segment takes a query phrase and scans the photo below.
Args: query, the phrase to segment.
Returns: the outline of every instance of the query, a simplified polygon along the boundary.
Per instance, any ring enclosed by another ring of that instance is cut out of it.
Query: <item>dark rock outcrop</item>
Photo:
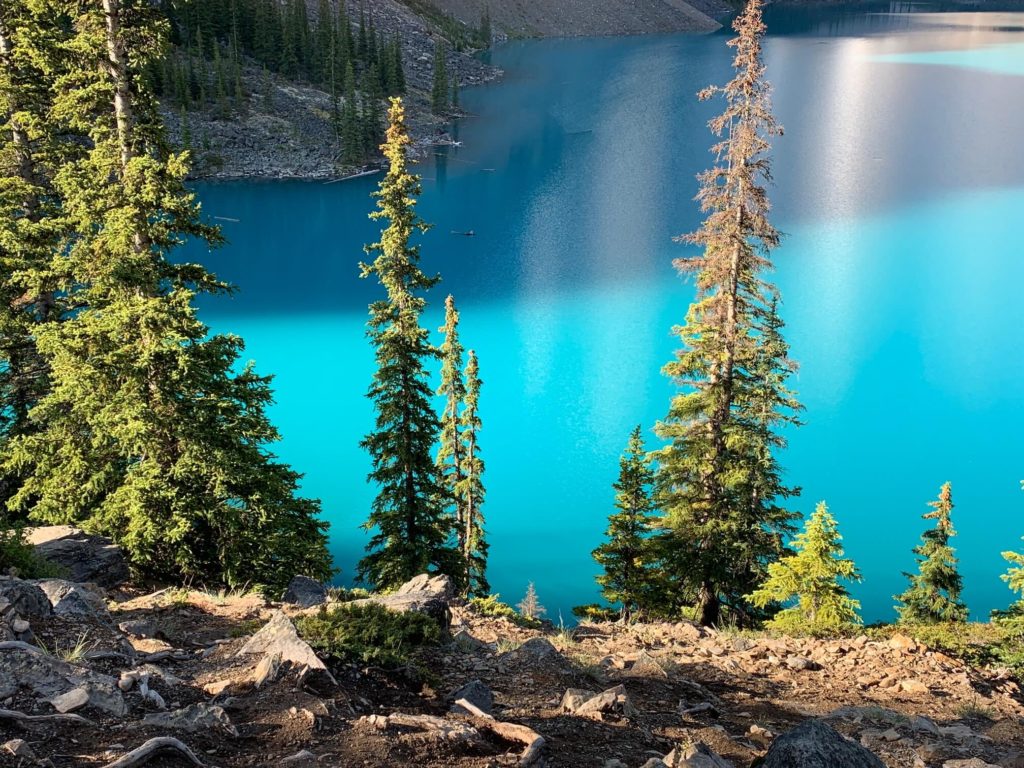
[[[117,587],[129,579],[129,570],[122,551],[108,538],[88,534],[81,530],[70,526],[47,526],[27,530],[27,541],[34,546],[37,554],[59,567],[70,582],[93,583],[105,588]]]
[[[45,592],[37,585],[20,579],[4,577],[0,579],[0,613],[6,614],[11,613],[27,619],[49,616],[52,612],[51,604]]]
[[[494,699],[493,694],[489,687],[480,680],[473,680],[451,693],[449,699],[454,702],[451,708],[451,712],[462,714],[472,714],[456,702],[460,700],[465,700],[487,714],[492,714]]]
[[[304,608],[313,607],[325,603],[328,598],[327,588],[321,583],[309,577],[299,575],[292,578],[287,587],[282,597],[282,602],[297,605]]]
[[[47,579],[35,582],[39,589],[46,595],[52,608],[54,614],[64,616],[92,617],[107,621],[111,620],[103,595],[97,590],[87,585],[75,583],[59,579]]]
[[[421,574],[400,587],[394,594],[377,596],[354,601],[350,604],[354,605],[377,604],[396,612],[417,612],[433,617],[445,628],[449,626],[451,617],[449,604],[456,594],[452,580],[447,575]]]
[[[838,765],[847,768],[885,768],[881,760],[865,748],[844,738],[841,734],[821,720],[811,719],[780,736],[774,741],[760,768],[833,768]]]

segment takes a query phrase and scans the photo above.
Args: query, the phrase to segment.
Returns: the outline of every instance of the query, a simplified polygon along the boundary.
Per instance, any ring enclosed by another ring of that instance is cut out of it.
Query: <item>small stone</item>
[[[891,728],[881,733],[881,737],[884,741],[891,742],[896,742],[901,738],[901,734],[894,728]]]
[[[575,712],[587,701],[597,695],[595,692],[586,689],[570,688],[565,691],[560,703],[560,707],[563,711],[571,713]]]
[[[11,621],[11,627],[14,632],[19,635],[28,632],[30,628],[29,622],[22,619],[18,618]]]
[[[907,693],[916,694],[925,694],[929,692],[928,686],[922,681],[914,679],[902,680],[899,685],[901,690]]]
[[[910,637],[901,633],[897,633],[892,636],[889,641],[889,647],[907,653],[914,653],[918,648],[918,644]]]
[[[85,706],[89,701],[89,691],[85,688],[80,687],[67,692],[50,699],[51,705],[61,714],[72,712]]]
[[[202,689],[208,694],[212,696],[218,696],[232,685],[233,681],[229,679],[225,679],[205,684]]]
[[[943,763],[943,768],[1001,768],[998,765],[989,763],[979,758],[975,757],[970,759],[958,759],[948,760]]]
[[[642,677],[667,678],[668,674],[658,660],[646,652],[642,652],[637,658],[626,674],[632,677]]]
[[[282,659],[281,653],[268,653],[262,657],[253,674],[253,683],[257,688],[261,687],[264,683],[275,681],[280,670]]]
[[[137,676],[131,672],[125,671],[122,672],[117,684],[119,689],[124,692],[130,691],[134,686],[137,680]]]
[[[487,685],[479,680],[473,680],[459,688],[450,694],[449,700],[456,702],[463,699],[488,714],[492,714],[494,699],[493,694]],[[468,714],[467,710],[455,703],[450,711],[462,714]]]
[[[709,702],[702,702],[690,707],[681,707],[679,710],[679,714],[683,716],[689,716],[702,713],[706,713],[713,717],[718,717],[719,713],[715,706]]]
[[[681,749],[677,748],[664,757],[664,763],[671,768],[732,768],[732,766],[702,742],[696,742]]]
[[[807,671],[819,669],[819,665],[813,661],[805,657],[797,656],[789,656],[785,659],[785,663],[788,668],[795,671]]]
[[[769,741],[775,737],[774,733],[768,729],[755,724],[754,724],[749,727],[748,733],[750,736]]]
[[[4,743],[0,749],[15,757],[25,760],[35,760],[36,756],[28,743],[22,739],[13,739]]]
[[[304,749],[288,757],[281,759],[280,763],[285,764],[302,761],[312,761],[317,759],[316,755],[307,750]]]

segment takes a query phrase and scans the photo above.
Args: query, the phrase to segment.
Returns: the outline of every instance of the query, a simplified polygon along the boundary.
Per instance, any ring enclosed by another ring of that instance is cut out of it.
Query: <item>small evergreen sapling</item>
[[[1024,615],[1024,553],[1012,551],[1004,551],[1001,556],[1012,566],[1001,577],[1011,590],[1021,597],[1011,607],[1009,611],[1011,615]]]
[[[840,580],[859,581],[860,577],[852,560],[845,559],[836,522],[822,501],[793,542],[795,553],[769,565],[767,581],[747,598],[756,606],[764,608],[776,603],[796,603],[783,609],[767,623],[768,627],[779,631],[816,634],[839,631],[848,626],[860,624],[859,602],[851,598]]]
[[[912,623],[965,622],[968,617],[967,608],[960,599],[962,588],[962,579],[957,568],[957,560],[949,541],[956,533],[950,520],[953,507],[951,484],[947,482],[942,486],[938,499],[928,504],[933,509],[922,517],[935,520],[935,527],[924,532],[922,544],[914,548],[913,552],[918,556],[918,574],[906,574],[910,583],[907,590],[895,597],[901,604],[897,608],[901,622]]]
[[[609,540],[593,551],[594,560],[605,570],[597,579],[607,602],[621,605],[620,617],[628,621],[645,605],[649,585],[652,554],[650,541],[651,515],[656,510],[650,494],[655,475],[648,462],[640,425],[631,434],[625,453],[620,459],[620,471],[618,479],[613,486],[616,492],[616,512],[611,515],[606,533]]]
[[[540,602],[534,584],[531,580],[528,585],[527,591],[523,599],[517,606],[521,615],[527,619],[538,620],[547,612],[545,607]]]

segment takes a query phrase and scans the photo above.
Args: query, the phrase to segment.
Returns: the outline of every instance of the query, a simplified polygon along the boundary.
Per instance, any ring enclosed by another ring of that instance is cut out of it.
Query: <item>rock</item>
[[[397,612],[417,612],[433,617],[445,628],[449,626],[451,618],[449,603],[455,596],[454,586],[449,576],[421,574],[400,587],[395,593],[351,601],[351,605],[376,604]]]
[[[3,577],[0,581],[0,610],[15,613],[22,617],[43,617],[51,615],[52,611],[50,602],[46,594],[35,584],[15,578]]]
[[[11,628],[16,634],[21,635],[27,633],[30,629],[30,623],[20,618],[15,618],[10,623]]]
[[[270,621],[246,642],[236,655],[240,656],[253,654],[278,655],[281,663],[287,662],[299,667],[304,667],[318,671],[327,672],[326,667],[308,644],[300,638],[294,624],[280,611],[275,611]]]
[[[454,702],[463,699],[474,705],[487,714],[492,714],[493,706],[493,693],[486,684],[479,680],[473,680],[450,694],[449,699]],[[455,713],[469,714],[465,709],[457,704],[453,704],[451,711]]]
[[[70,581],[82,583],[93,583],[106,588],[117,587],[129,579],[129,570],[122,551],[107,538],[88,534],[79,529],[68,526],[47,526],[26,530],[27,541],[34,546],[37,553],[63,570]]]
[[[938,727],[934,721],[927,717],[918,715],[911,718],[909,724],[912,730],[917,732],[926,733],[932,736],[940,737],[940,732]]]
[[[265,682],[274,682],[277,678],[281,666],[282,658],[279,652],[265,654],[258,664],[253,674],[253,682],[256,688],[260,688]]]
[[[900,689],[906,693],[917,694],[925,694],[929,692],[929,687],[922,681],[914,679],[900,681]]]
[[[888,644],[890,648],[904,652],[911,653],[915,652],[918,647],[918,643],[908,636],[900,633],[896,633],[891,637]]]
[[[766,741],[771,741],[776,735],[770,730],[755,724],[754,724],[749,727],[748,734],[751,736]]]
[[[155,621],[150,619],[139,619],[121,622],[117,625],[121,632],[136,638],[145,639],[156,639],[159,633],[159,630]]]
[[[89,692],[87,688],[82,687],[73,689],[50,699],[50,704],[61,714],[72,712],[85,706],[89,703]]]
[[[509,654],[522,658],[527,657],[534,659],[543,659],[558,654],[557,650],[546,638],[540,637],[534,637],[529,639],[516,649]]]
[[[65,616],[87,616],[109,621],[110,617],[103,597],[99,592],[84,585],[58,579],[47,579],[35,582],[48,598],[54,614]]]
[[[27,692],[38,699],[51,701],[76,689],[84,689],[87,693],[87,702],[89,706],[116,716],[123,716],[127,710],[123,696],[114,678],[73,665],[38,651],[10,649],[0,653],[0,700],[12,696],[21,691]],[[69,702],[81,697],[76,694]]]
[[[628,768],[628,766],[620,760],[616,758],[606,760],[603,764],[601,768]]]
[[[7,753],[22,760],[32,761],[36,760],[36,756],[28,743],[21,739],[13,739],[4,743],[0,748]]]
[[[669,768],[734,768],[731,764],[722,758],[701,741],[682,748],[678,748],[666,755],[663,761]]]
[[[575,714],[584,715],[613,713],[628,717],[635,716],[637,711],[631,702],[624,686],[620,684],[599,694],[585,701],[574,709]]]
[[[146,715],[141,724],[190,733],[203,732],[210,730],[218,730],[233,736],[238,736],[238,732],[222,707],[200,703],[170,712],[163,712]]]
[[[785,665],[790,669],[796,671],[809,671],[819,669],[819,665],[815,662],[807,658],[793,655],[795,656],[788,656],[785,660]]]
[[[669,768],[663,760],[659,758],[650,758],[647,762],[643,764],[640,768]]]
[[[975,757],[970,759],[958,759],[948,760],[944,762],[942,768],[1000,768],[999,765],[989,763],[979,758]]]
[[[309,577],[298,575],[291,579],[282,597],[282,602],[297,605],[304,608],[314,607],[325,603],[328,598],[327,588],[321,583]]]
[[[640,677],[646,677],[667,678],[668,674],[661,664],[653,656],[643,651],[625,674],[629,676]]]
[[[569,688],[564,693],[560,703],[561,710],[565,712],[572,713],[578,711],[579,707],[597,695],[597,692],[592,691],[585,689],[573,688]]]
[[[218,696],[235,683],[229,679],[225,679],[205,684],[203,687],[204,692],[212,696]]]
[[[821,720],[810,719],[775,739],[759,768],[833,768],[838,765],[847,768],[885,768],[884,764],[873,754],[863,747],[847,740],[840,734]]]
[[[709,702],[703,702],[690,706],[685,706],[685,702],[681,702],[678,710],[680,715],[685,716],[689,716],[706,712],[713,717],[718,717],[719,713],[715,706]]]
[[[316,761],[317,757],[315,754],[307,750],[303,749],[296,753],[280,760],[280,764],[287,764],[295,762],[308,761]]]

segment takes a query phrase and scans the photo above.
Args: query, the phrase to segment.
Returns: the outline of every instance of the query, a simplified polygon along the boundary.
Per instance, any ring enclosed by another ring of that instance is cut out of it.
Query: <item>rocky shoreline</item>
[[[423,575],[391,595],[354,598],[298,576],[279,602],[256,595],[167,588],[149,592],[127,582],[106,588],[62,579],[0,581],[0,765],[129,767],[159,757],[160,765],[253,766],[260,765],[470,768],[521,765],[608,768],[781,768],[881,768],[1024,768],[1024,703],[1018,683],[1003,670],[974,668],[903,635],[815,640],[709,630],[687,622],[631,625],[585,624],[570,630],[487,615],[455,598],[447,578]],[[303,621],[369,605],[400,615],[413,612],[432,617],[444,628],[439,638],[416,649],[409,664],[391,667],[324,656],[307,643]],[[116,546],[76,531],[50,531],[40,536],[64,568],[89,565],[88,552],[97,553],[95,574],[116,572]]]

